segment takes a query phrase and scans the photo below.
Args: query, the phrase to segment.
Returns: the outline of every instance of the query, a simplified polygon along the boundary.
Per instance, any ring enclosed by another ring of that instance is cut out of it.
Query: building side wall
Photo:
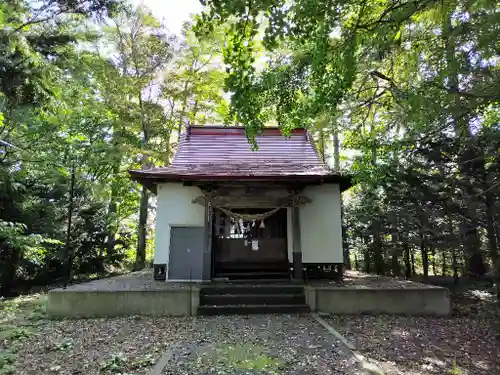
[[[158,185],[157,192],[157,202],[156,225],[155,245],[154,264],[169,264],[170,234],[172,226],[191,226],[204,227],[204,222],[205,209],[202,205],[192,203],[192,200],[203,194],[198,187],[190,186],[185,186],[181,183],[164,183]]]
[[[341,217],[341,196],[338,184],[322,184],[324,185],[306,187],[302,194],[313,201],[300,207],[300,217],[301,239],[302,259],[303,263],[342,263],[343,259]],[[291,234],[291,215],[289,212],[288,231]],[[289,256],[293,245],[289,238]]]

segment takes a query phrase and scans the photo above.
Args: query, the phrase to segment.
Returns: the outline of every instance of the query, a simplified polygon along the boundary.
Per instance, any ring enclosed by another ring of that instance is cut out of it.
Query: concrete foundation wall
[[[47,312],[50,318],[80,318],[109,317],[133,315],[166,316],[175,316],[196,315],[199,302],[199,287],[190,289],[181,289],[154,291],[74,291],[66,291],[62,290],[50,291],[48,295]]]
[[[387,289],[361,289],[339,288],[317,288],[308,286],[305,288],[306,296],[306,300],[312,311],[316,311],[337,314],[358,314],[369,313],[378,314],[382,313],[404,315],[449,315],[451,311],[451,307],[448,290],[444,288]]]

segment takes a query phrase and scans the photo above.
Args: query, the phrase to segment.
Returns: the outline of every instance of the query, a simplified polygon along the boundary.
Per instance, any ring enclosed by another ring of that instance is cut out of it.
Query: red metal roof
[[[289,137],[285,137],[277,128],[267,128],[255,138],[259,149],[254,151],[245,134],[244,127],[203,126],[191,126],[181,137],[178,150],[170,166],[145,170],[130,171],[132,177],[138,180],[144,179],[192,181],[197,180],[246,179],[259,180],[308,179],[337,178],[341,176],[332,173],[320,159],[305,129],[295,129]]]

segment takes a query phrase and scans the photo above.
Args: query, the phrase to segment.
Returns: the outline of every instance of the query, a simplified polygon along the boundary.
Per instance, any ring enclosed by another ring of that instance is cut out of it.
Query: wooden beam
[[[303,279],[303,269],[302,255],[301,244],[300,221],[300,207],[293,207],[291,213],[293,244],[292,254],[293,256],[293,273],[294,279],[299,280]]]
[[[212,250],[213,224],[213,208],[209,201],[206,202],[208,203],[204,205],[205,210],[204,215],[205,215],[204,228],[204,234],[205,246],[203,256],[203,265],[202,280],[211,280],[212,276],[212,270],[213,266],[212,261],[213,257]],[[209,196],[209,198],[213,195],[211,189],[204,192]]]

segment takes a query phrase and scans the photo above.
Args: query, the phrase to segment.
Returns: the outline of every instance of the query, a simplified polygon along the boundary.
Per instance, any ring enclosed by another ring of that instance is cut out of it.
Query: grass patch
[[[9,347],[11,348],[1,350],[0,353],[0,375],[8,375],[15,374],[16,372],[16,368],[14,364],[16,360],[16,351],[17,351],[15,347]]]
[[[127,359],[123,353],[116,353],[118,354],[114,354],[104,362],[100,364],[100,374],[114,374],[122,372],[127,363]]]
[[[157,362],[151,353],[134,359],[126,357],[125,354],[120,352],[112,355],[105,361],[101,363],[99,371],[103,375],[111,374],[132,375],[123,371],[127,370],[135,370],[152,366]]]
[[[64,338],[64,339],[57,343],[56,343],[52,349],[55,351],[61,351],[61,352],[65,351],[70,350],[74,347],[74,342],[72,338]]]
[[[34,294],[33,295],[23,296],[17,298],[4,300],[5,301],[0,302],[0,326],[11,324],[16,324],[28,322],[33,322],[45,318],[46,306],[46,294]]]
[[[0,375],[8,375],[16,373],[15,365],[17,349],[24,340],[28,339],[37,333],[38,322],[45,318],[46,295],[34,294],[33,295],[23,296],[16,298],[4,300],[0,302]]]
[[[17,327],[7,326],[1,328],[0,333],[0,340],[21,341],[28,338],[32,336],[36,333],[36,329],[32,327]]]
[[[229,345],[215,348],[215,351],[210,351],[200,354],[196,360],[198,368],[210,369],[214,369],[222,373],[230,373],[235,370],[246,371],[256,371],[271,374],[278,374],[285,364],[284,362],[270,355],[265,347],[248,343],[244,344]]]

